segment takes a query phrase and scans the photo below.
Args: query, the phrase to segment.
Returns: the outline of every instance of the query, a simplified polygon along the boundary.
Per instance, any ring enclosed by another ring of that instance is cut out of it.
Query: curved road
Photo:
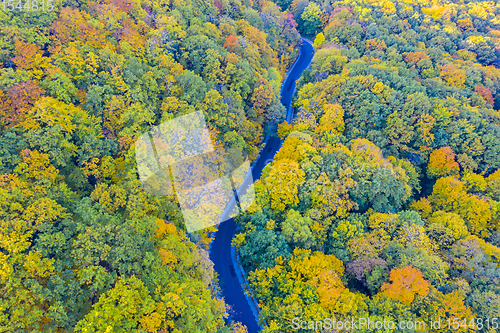
[[[231,307],[230,314],[231,318],[247,326],[249,333],[258,332],[259,328],[257,322],[245,297],[243,289],[235,273],[238,268],[233,266],[231,256],[231,242],[235,232],[236,226],[234,220],[230,219],[220,224],[217,232],[211,246],[210,257],[214,264],[214,268],[218,274],[219,282],[225,303]],[[287,116],[286,118],[289,123],[292,117],[291,99],[296,86],[296,81],[302,73],[309,65],[314,54],[314,49],[309,41],[302,39],[299,57],[289,71],[288,75],[284,82],[281,92],[281,101],[287,111]],[[268,141],[261,154],[255,163],[252,170],[252,175],[254,180],[259,179],[263,168],[273,159],[281,144],[281,140],[277,137],[271,137]]]

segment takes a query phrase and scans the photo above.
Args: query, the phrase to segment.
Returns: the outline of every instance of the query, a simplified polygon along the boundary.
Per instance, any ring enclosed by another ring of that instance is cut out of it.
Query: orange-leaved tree
[[[423,278],[423,274],[417,269],[410,266],[392,270],[390,274],[390,279],[391,283],[384,283],[381,288],[383,294],[389,297],[389,298],[401,301],[404,305],[410,306],[417,294],[424,297],[429,294],[429,283]]]
[[[475,92],[483,98],[486,102],[492,106],[494,105],[494,99],[491,90],[484,86],[480,86],[475,86],[474,88]]]
[[[44,89],[39,86],[38,81],[34,80],[28,80],[15,85],[14,85],[4,93],[0,92],[0,118],[8,127],[12,126],[16,126],[20,124],[25,120],[34,104],[45,93]]]
[[[458,173],[459,169],[459,164],[455,160],[455,154],[450,147],[443,147],[433,151],[430,155],[429,161],[427,169],[427,173],[430,178],[436,178],[444,176],[453,175]]]

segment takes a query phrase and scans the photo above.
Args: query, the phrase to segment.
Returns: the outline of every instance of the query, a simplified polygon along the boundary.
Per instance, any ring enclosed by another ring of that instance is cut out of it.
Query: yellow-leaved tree
[[[271,209],[282,211],[289,205],[296,205],[299,201],[297,194],[298,194],[298,186],[302,185],[305,181],[305,174],[296,161],[289,159],[282,159],[275,162],[271,169],[267,178],[264,179],[271,198]]]

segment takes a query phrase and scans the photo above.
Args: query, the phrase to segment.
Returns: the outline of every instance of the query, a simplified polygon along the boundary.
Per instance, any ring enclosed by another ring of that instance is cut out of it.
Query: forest
[[[323,1],[294,0],[277,2],[282,9],[293,14],[300,33],[313,38],[316,53],[311,65],[299,81],[294,101],[296,113],[293,122],[279,124],[278,133],[284,141],[272,164],[268,165],[254,186],[257,199],[248,213],[238,219],[239,231],[233,242],[248,273],[248,281],[260,308],[260,320],[265,332],[297,332],[291,323],[294,318],[313,323],[309,328],[297,331],[321,331],[314,323],[325,318],[344,320],[367,317],[373,321],[458,321],[458,327],[422,330],[432,332],[498,332],[498,326],[486,326],[486,319],[500,316],[500,158],[500,3],[473,1]],[[366,329],[359,332],[380,331]]]
[[[279,101],[281,82],[286,71],[297,56],[299,36],[293,17],[271,2],[182,0],[166,1],[81,1],[63,0],[55,3],[53,12],[0,11],[0,267],[0,332],[230,332],[244,329],[239,325],[228,321],[224,301],[217,297],[218,287],[212,264],[208,257],[207,230],[191,236],[186,233],[179,205],[173,197],[151,195],[142,190],[135,161],[134,143],[141,134],[159,123],[196,110],[203,110],[213,137],[223,145],[244,149],[253,160],[258,155],[258,145],[266,134],[274,131],[286,112]]]
[[[373,320],[466,320],[466,324],[452,330],[444,328],[435,332],[496,332],[498,328],[485,326],[486,318],[500,318],[500,5],[499,1],[384,0],[55,0],[53,11],[0,10],[0,332],[187,332],[244,333],[247,328],[230,319],[209,254],[209,235],[216,227],[188,234],[175,196],[156,196],[143,191],[137,172],[134,143],[147,129],[179,116],[202,110],[216,144],[243,149],[254,162],[266,136],[278,135],[284,143],[253,186],[257,201],[237,219],[238,230],[233,241],[259,309],[259,322],[265,333],[294,332],[292,318],[307,320],[366,318]],[[315,55],[311,65],[299,79],[293,103],[295,117],[291,123],[284,122],[286,111],[280,101],[280,89],[287,72],[297,57],[301,35],[314,41]]]

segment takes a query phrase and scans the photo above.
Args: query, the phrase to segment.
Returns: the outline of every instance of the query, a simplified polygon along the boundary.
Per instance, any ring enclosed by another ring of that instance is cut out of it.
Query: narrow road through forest
[[[233,266],[231,258],[231,241],[235,233],[236,226],[234,220],[230,219],[220,224],[217,232],[211,246],[210,257],[214,264],[214,269],[218,273],[219,283],[225,302],[230,308],[230,314],[232,319],[241,323],[247,326],[249,333],[254,333],[259,331],[259,327],[244,294],[244,291],[234,271],[239,268]],[[287,111],[287,115],[286,119],[290,122],[292,115],[291,101],[296,85],[296,81],[311,62],[314,53],[314,49],[310,42],[302,38],[299,57],[289,71],[281,89],[281,101]],[[260,178],[264,166],[271,162],[281,145],[281,140],[276,137],[271,137],[268,141],[256,162],[252,170],[252,175],[254,181]]]

